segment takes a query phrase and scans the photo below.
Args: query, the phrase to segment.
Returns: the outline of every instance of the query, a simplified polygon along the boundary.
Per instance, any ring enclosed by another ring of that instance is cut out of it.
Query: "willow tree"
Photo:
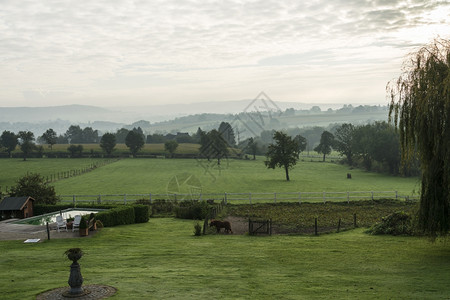
[[[437,39],[432,43],[425,46],[412,55],[404,64],[403,72],[397,80],[388,84],[388,93],[391,99],[389,116],[399,130],[402,155],[402,161],[407,164],[412,161],[415,155],[419,157],[422,174],[422,180],[418,221],[421,228],[427,233],[433,236],[440,234],[447,234],[450,227],[450,109],[450,40]]]

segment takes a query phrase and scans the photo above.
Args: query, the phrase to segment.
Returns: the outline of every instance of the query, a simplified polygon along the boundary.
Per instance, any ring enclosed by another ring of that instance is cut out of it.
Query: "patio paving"
[[[38,239],[44,240],[48,239],[47,233],[46,226],[35,225],[17,224],[11,224],[12,220],[13,221],[17,219],[13,219],[0,222],[0,240],[18,240],[35,239],[40,238]],[[76,238],[80,237],[78,231],[73,232],[69,229],[66,233],[65,231],[57,232],[55,223],[50,225],[50,239],[69,238]],[[91,234],[96,232],[90,232],[88,238]]]

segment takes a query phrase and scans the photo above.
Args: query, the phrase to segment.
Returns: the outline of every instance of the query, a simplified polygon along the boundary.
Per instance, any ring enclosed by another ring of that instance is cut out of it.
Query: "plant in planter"
[[[80,265],[78,264],[78,260],[84,255],[83,251],[79,248],[72,248],[65,251],[64,253],[68,258],[68,259],[72,261],[68,283],[70,286],[70,290],[62,295],[64,296],[71,297],[80,296],[88,293],[88,291],[84,291],[82,287],[83,279],[81,273]]]
[[[88,234],[89,229],[88,228],[88,221],[83,217],[82,217],[80,222],[79,231],[80,236],[87,236]]]
[[[95,223],[96,228],[99,230],[104,227],[103,222],[102,224],[101,220],[96,220]]]

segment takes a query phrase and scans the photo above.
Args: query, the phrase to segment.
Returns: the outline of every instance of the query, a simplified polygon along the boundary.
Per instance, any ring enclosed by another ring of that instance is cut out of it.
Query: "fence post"
[[[252,204],[252,195],[253,194],[249,193],[249,203]]]
[[[348,190],[347,195],[347,202],[349,205],[350,195],[349,197],[350,192]]]
[[[373,202],[374,199],[374,193],[375,192],[371,191],[371,196]]]
[[[395,198],[397,201],[398,197],[398,193],[399,192],[395,191]]]
[[[73,207],[76,207],[76,197],[77,196],[73,195]]]
[[[326,193],[324,190],[323,195],[323,201],[325,205],[326,202]]]
[[[227,205],[227,194],[225,191],[224,195],[225,197],[224,196],[225,205]]]
[[[317,216],[315,219],[315,234],[317,237],[318,233],[318,227]]]
[[[127,194],[124,194],[124,204],[126,204],[127,200]]]
[[[274,196],[274,203],[276,203],[277,198],[277,194],[275,191]]]
[[[102,200],[101,199],[101,195],[100,193],[98,199],[98,200],[100,204]]]

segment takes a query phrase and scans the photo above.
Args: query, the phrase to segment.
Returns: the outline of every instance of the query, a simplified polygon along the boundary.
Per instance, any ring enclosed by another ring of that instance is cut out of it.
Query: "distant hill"
[[[382,106],[367,106],[335,105],[323,106],[299,103],[241,100],[243,101],[228,101],[213,103],[204,103],[132,107],[114,107],[106,108],[93,106],[79,105],[56,106],[50,107],[0,107],[0,132],[7,130],[15,132],[22,130],[30,130],[38,137],[49,128],[53,129],[59,134],[64,134],[70,125],[78,125],[83,128],[88,126],[103,132],[113,132],[123,127],[127,128],[140,127],[148,134],[157,132],[159,133],[196,132],[198,127],[207,130],[218,127],[221,121],[230,122],[235,129],[244,137],[253,136],[264,130],[314,126],[327,126],[332,123],[350,122],[356,124],[366,123],[372,121],[387,120],[387,108]]]

